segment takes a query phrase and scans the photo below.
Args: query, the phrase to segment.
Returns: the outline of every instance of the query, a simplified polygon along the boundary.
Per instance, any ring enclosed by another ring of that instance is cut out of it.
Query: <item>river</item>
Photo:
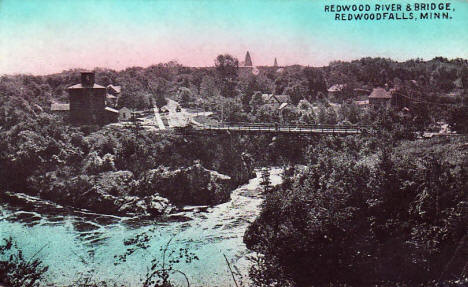
[[[55,286],[68,285],[81,278],[89,277],[96,282],[103,281],[116,282],[120,285],[131,286],[139,286],[142,279],[151,265],[151,258],[162,258],[160,248],[172,239],[169,249],[177,251],[181,248],[186,248],[200,259],[191,262],[174,264],[175,268],[188,275],[191,286],[235,286],[225,260],[224,254],[234,269],[247,277],[249,262],[246,258],[249,252],[243,242],[243,235],[249,223],[258,216],[259,208],[263,198],[260,192],[260,172],[257,170],[257,177],[233,191],[229,202],[208,208],[187,207],[180,215],[185,221],[158,222],[133,218],[102,215],[65,208],[51,203],[35,200],[26,206],[9,204],[2,202],[0,206],[0,237],[13,236],[23,249],[27,258],[40,251],[38,255],[49,268],[47,274],[48,284]],[[149,239],[149,248],[137,250],[126,258],[125,262],[118,261],[114,256],[124,254],[128,246],[124,245],[125,240],[133,238],[139,234],[147,234]],[[281,169],[271,168],[271,181],[273,185],[281,183]],[[175,274],[173,279],[182,286],[186,286],[184,276]],[[237,279],[242,280],[238,274]]]

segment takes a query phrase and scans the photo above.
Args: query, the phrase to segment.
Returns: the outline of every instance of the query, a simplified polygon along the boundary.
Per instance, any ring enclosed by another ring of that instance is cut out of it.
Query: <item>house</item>
[[[365,107],[369,106],[369,100],[356,100],[358,101],[353,101],[353,103],[360,107]]]
[[[291,101],[289,95],[274,95],[274,97],[279,104],[288,103],[292,102]]]
[[[51,111],[54,112],[60,113],[63,112],[67,112],[67,114],[70,110],[70,104],[56,103],[52,103],[51,106]]]
[[[371,105],[383,105],[390,104],[392,99],[392,94],[391,92],[384,89],[385,88],[377,87],[379,88],[374,88],[368,98],[370,106]]]
[[[131,120],[132,116],[132,114],[131,110],[125,107],[122,107],[118,112],[118,120],[121,121],[127,121]]]
[[[107,91],[108,94],[116,96],[119,96],[121,92],[121,86],[113,85],[111,84],[106,87]]]
[[[117,106],[118,97],[110,94],[107,94],[106,97],[106,106],[110,106],[113,107]]]
[[[284,103],[290,103],[290,97],[287,95],[282,95],[266,94],[262,94],[262,99],[264,103],[265,104],[280,105]]]
[[[118,99],[120,96],[121,90],[121,86],[112,85],[112,84],[106,87],[107,92],[106,99],[106,104],[107,106],[116,107],[117,105]]]
[[[69,118],[68,118],[70,111],[70,106],[69,104],[59,103],[52,103],[50,109],[52,113],[59,115],[63,117],[68,121]]]
[[[336,84],[332,86],[327,90],[329,98],[337,98],[341,97],[343,93],[346,86],[346,84]]]

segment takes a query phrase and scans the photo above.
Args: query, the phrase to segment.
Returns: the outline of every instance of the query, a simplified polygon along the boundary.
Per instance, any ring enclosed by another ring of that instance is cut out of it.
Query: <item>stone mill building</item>
[[[99,85],[95,83],[95,72],[81,72],[81,83],[73,85],[67,88],[69,96],[69,104],[68,109],[70,122],[74,124],[104,124],[117,121],[117,118],[119,114],[117,110],[106,106],[106,99],[107,91],[106,87]],[[52,112],[56,112],[59,106],[61,106],[61,112],[64,113],[63,106],[65,105],[52,104],[51,108]]]

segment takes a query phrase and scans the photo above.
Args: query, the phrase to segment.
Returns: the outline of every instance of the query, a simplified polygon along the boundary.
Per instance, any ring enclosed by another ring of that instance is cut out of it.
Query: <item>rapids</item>
[[[253,221],[259,213],[260,205],[263,199],[260,190],[260,171],[257,171],[257,176],[246,184],[236,189],[232,192],[230,201],[213,207],[186,207],[183,212],[172,217],[178,220],[159,222],[134,218],[103,215],[76,210],[32,198],[27,205],[7,203],[0,200],[0,238],[12,236],[23,250],[27,258],[40,250],[38,255],[49,268],[47,273],[48,283],[54,286],[69,285],[81,278],[90,277],[95,281],[116,282],[120,285],[131,286],[138,286],[151,264],[152,258],[161,256],[160,247],[165,245],[174,236],[168,250],[178,250],[185,247],[200,259],[187,264],[183,263],[174,264],[175,268],[185,273],[189,278],[191,286],[235,286],[223,255],[229,259],[232,268],[247,277],[249,262],[246,257],[249,253],[243,242],[243,235],[249,223]],[[125,253],[126,247],[124,241],[143,233],[148,234],[150,248],[138,250],[127,258],[125,262],[118,262],[115,257]],[[272,167],[270,179],[273,185],[281,183],[281,169]],[[173,278],[181,286],[186,286],[184,277],[176,274]]]

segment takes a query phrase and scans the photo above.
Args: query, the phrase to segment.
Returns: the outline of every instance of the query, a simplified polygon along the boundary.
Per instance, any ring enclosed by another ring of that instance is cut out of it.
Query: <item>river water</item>
[[[23,249],[27,258],[39,251],[38,255],[49,268],[47,275],[48,284],[55,286],[71,284],[81,278],[89,277],[94,281],[107,281],[126,286],[138,286],[151,265],[151,258],[162,258],[160,248],[172,239],[168,250],[187,249],[200,259],[189,263],[178,263],[173,266],[187,275],[191,286],[235,286],[224,255],[229,261],[232,268],[247,277],[249,262],[246,258],[249,252],[243,243],[243,235],[247,227],[258,215],[260,205],[263,199],[260,190],[260,172],[257,172],[257,177],[233,191],[229,202],[205,209],[188,208],[180,214],[184,221],[158,222],[133,218],[101,215],[68,209],[57,205],[41,201],[33,201],[25,207],[24,205],[16,206],[4,203],[0,203],[0,237],[13,236]],[[139,234],[147,234],[149,240],[148,249],[139,249],[127,257],[125,262],[118,261],[114,256],[124,254],[126,250],[125,240],[133,238]],[[271,171],[271,180],[273,185],[281,183],[280,169],[274,167]],[[185,279],[179,274],[174,274],[173,280],[182,286],[186,286]],[[236,280],[241,280],[239,275]]]

